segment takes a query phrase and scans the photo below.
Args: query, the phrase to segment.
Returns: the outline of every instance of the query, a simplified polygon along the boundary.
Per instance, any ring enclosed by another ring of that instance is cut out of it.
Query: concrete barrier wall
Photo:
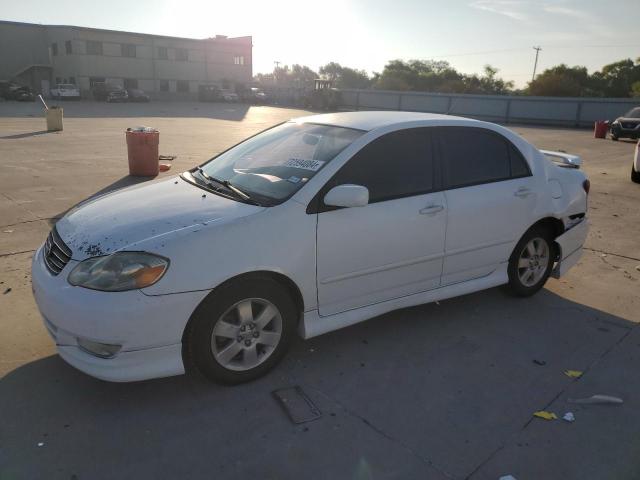
[[[591,126],[595,120],[612,120],[634,107],[640,105],[640,99],[549,97],[445,94],[421,92],[408,92],[346,89],[342,91],[342,107],[355,110],[400,110],[450,114],[503,123],[516,123],[548,125],[581,126]]]

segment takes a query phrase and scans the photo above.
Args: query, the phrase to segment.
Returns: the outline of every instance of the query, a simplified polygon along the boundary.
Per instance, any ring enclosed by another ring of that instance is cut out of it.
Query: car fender
[[[142,290],[145,295],[163,295],[190,291],[211,290],[228,280],[240,275],[260,271],[274,272],[286,276],[297,286],[302,295],[305,309],[316,309],[317,303],[315,276],[316,270],[316,215],[306,215],[304,206],[290,199],[279,206],[268,208],[256,214],[226,222],[214,222],[209,225],[197,225],[177,231],[165,236],[156,237],[128,246],[126,250],[140,250],[156,252],[170,259],[170,265],[164,277],[157,283]]]

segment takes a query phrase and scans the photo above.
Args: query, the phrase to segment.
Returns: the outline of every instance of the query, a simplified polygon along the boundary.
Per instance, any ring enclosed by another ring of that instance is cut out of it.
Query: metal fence
[[[571,126],[591,126],[595,120],[612,120],[620,116],[633,107],[640,105],[640,99],[552,97],[446,94],[434,93],[344,89],[342,93],[342,107],[355,110],[396,110],[451,114],[502,123],[512,123]]]

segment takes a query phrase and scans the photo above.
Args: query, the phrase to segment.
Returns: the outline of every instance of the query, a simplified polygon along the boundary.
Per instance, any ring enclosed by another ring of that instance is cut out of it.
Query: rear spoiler
[[[564,152],[540,150],[547,158],[555,164],[561,167],[568,168],[574,168],[579,169],[582,164],[582,160],[579,156],[568,154]]]

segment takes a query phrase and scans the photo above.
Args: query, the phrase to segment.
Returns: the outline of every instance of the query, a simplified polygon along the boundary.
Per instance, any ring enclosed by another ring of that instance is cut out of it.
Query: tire
[[[619,139],[619,138],[616,134],[615,136],[612,132],[611,136],[611,140],[614,141],[618,141]]]
[[[636,171],[635,170],[633,165],[632,163],[631,174],[631,181],[635,183],[640,183],[640,172]]]
[[[299,315],[296,305],[288,291],[279,283],[267,276],[257,276],[239,280],[222,286],[215,290],[198,306],[191,319],[185,333],[185,364],[193,366],[210,380],[217,383],[233,385],[251,381],[264,375],[269,371],[284,357],[294,336]]]
[[[509,260],[508,269],[509,282],[506,286],[508,292],[516,296],[527,297],[536,293],[544,286],[552,271],[557,253],[552,234],[550,229],[543,226],[533,227],[525,233],[516,246]],[[529,263],[525,266],[521,266],[521,261]],[[534,250],[532,254],[531,246]]]

